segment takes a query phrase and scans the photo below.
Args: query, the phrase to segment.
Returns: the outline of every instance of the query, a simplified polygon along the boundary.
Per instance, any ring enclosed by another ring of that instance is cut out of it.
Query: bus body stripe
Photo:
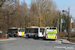
[[[46,33],[49,34],[58,34],[56,33]]]

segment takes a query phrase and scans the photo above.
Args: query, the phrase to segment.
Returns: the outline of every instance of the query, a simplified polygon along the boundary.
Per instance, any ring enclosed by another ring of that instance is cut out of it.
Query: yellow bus
[[[45,28],[45,32],[43,38],[44,39],[57,39],[57,27],[47,27]]]

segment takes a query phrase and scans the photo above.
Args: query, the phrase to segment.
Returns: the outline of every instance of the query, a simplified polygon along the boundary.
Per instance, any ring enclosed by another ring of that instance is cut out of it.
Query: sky
[[[61,11],[64,10],[68,11],[68,7],[70,7],[70,16],[71,14],[74,18],[75,16],[75,0],[53,0],[56,4],[57,5],[57,9]],[[29,6],[31,2],[31,0],[25,0],[25,1],[27,4]],[[23,0],[20,0],[21,3]]]

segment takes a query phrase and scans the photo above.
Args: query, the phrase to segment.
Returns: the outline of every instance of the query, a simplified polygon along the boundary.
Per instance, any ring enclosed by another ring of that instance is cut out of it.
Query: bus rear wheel
[[[17,37],[16,33],[15,35],[14,33],[14,37]]]
[[[46,40],[46,37],[43,37],[43,40]]]
[[[28,37],[29,38],[30,38],[29,34]]]

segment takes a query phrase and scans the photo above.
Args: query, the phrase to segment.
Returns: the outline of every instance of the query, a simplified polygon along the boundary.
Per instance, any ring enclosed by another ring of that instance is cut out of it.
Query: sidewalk
[[[16,40],[16,38],[10,38],[8,39],[0,39],[0,41],[7,41],[12,40]]]
[[[69,41],[65,39],[57,39],[61,41],[61,43],[66,44],[74,44],[75,46],[75,43]]]

